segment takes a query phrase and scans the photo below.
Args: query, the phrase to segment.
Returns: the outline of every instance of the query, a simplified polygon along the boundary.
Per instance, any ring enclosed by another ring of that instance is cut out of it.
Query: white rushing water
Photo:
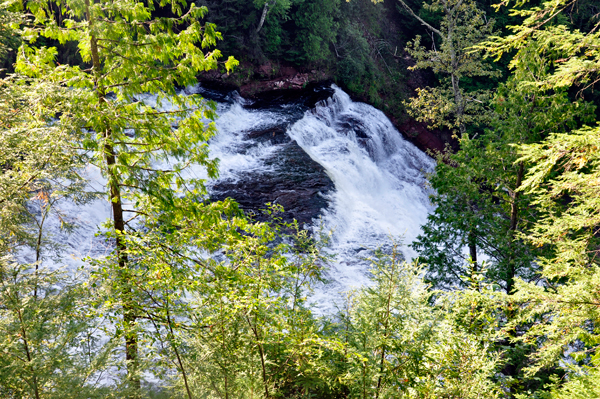
[[[416,255],[408,246],[421,231],[429,213],[433,210],[428,197],[426,174],[432,172],[435,164],[433,160],[411,143],[407,141],[382,112],[367,104],[354,102],[341,88],[333,85],[334,95],[327,100],[319,103],[287,128],[287,132],[311,158],[323,167],[336,186],[333,192],[327,195],[330,205],[319,220],[314,221],[313,228],[333,231],[329,250],[337,256],[326,274],[329,284],[318,287],[310,299],[319,313],[333,312],[346,291],[369,283],[369,262],[364,260],[374,248],[389,246],[393,240],[405,244],[400,248],[407,261]],[[236,97],[233,104],[219,104],[217,126],[220,134],[211,142],[211,155],[220,159],[220,179],[236,180],[249,170],[265,170],[264,159],[275,155],[280,146],[260,144],[240,153],[248,143],[244,136],[245,131],[263,129],[293,120],[286,107],[276,110],[248,110],[243,108],[244,99]]]
[[[313,223],[313,229],[321,225],[325,231],[333,230],[330,250],[337,255],[326,276],[331,283],[318,288],[311,299],[319,313],[335,311],[335,304],[345,291],[368,283],[368,262],[361,260],[372,249],[390,244],[392,237],[408,244],[420,233],[420,228],[431,211],[425,174],[433,170],[434,161],[402,137],[382,112],[366,104],[353,102],[340,88],[333,86],[333,96],[302,115],[287,106],[255,110],[244,108],[247,101],[234,94],[228,100],[218,104],[216,123],[219,133],[210,143],[211,157],[220,158],[220,179],[235,181],[249,171],[269,170],[265,160],[276,155],[281,145],[268,143],[257,144],[246,138],[245,132],[287,124],[287,132],[313,160],[322,165],[336,187],[327,197],[330,204],[320,219]],[[80,266],[84,256],[101,256],[109,250],[100,237],[95,237],[101,223],[111,217],[109,203],[103,200],[98,200],[90,204],[78,207],[64,202],[61,207],[70,214],[75,215],[81,227],[68,236],[60,232],[58,219],[48,221],[52,234],[66,245],[65,261],[70,268]],[[103,185],[103,179],[91,166],[87,172],[96,185]],[[206,177],[202,168],[193,168],[189,173],[195,177]],[[401,248],[406,259],[413,258],[414,254],[406,245]],[[23,260],[32,261],[30,253],[23,253]]]
[[[317,291],[312,299],[317,309],[324,311],[332,310],[341,293],[368,283],[368,263],[362,260],[371,250],[381,246],[389,246],[393,239],[405,244],[400,248],[406,259],[412,259],[415,254],[408,246],[417,236],[432,209],[428,196],[426,174],[433,171],[434,161],[413,145],[404,139],[382,112],[367,104],[353,102],[345,92],[334,86],[335,94],[328,100],[319,104],[290,128],[289,133],[310,156],[325,168],[335,185],[335,191],[330,195],[331,205],[322,218],[324,229],[334,229],[330,248],[338,255],[327,276],[331,283]]]
[[[242,98],[236,91],[226,96],[227,101],[217,102],[217,113],[218,117],[215,122],[218,134],[210,140],[210,157],[219,159],[219,180],[238,181],[242,175],[249,171],[262,172],[270,170],[269,166],[265,165],[264,161],[275,154],[280,147],[276,145],[257,145],[245,136],[248,131],[266,129],[270,127],[288,123],[292,120],[293,115],[285,111],[285,107],[281,110],[250,110],[243,107],[252,102]],[[203,167],[192,166],[188,172],[195,177],[208,178]],[[195,93],[206,94],[200,86],[186,88],[186,93],[190,94]],[[206,180],[209,189],[217,182]]]

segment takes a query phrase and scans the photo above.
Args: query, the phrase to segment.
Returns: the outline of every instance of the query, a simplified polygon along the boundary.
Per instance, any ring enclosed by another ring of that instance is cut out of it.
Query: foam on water
[[[87,257],[99,257],[107,255],[112,249],[103,237],[97,236],[102,224],[110,217],[111,213],[110,203],[106,200],[98,198],[84,204],[79,204],[67,199],[62,199],[56,202],[52,208],[51,212],[44,221],[43,236],[44,241],[51,241],[59,244],[55,251],[42,251],[42,259],[44,266],[54,268],[65,267],[72,272],[84,264],[83,259]],[[87,190],[91,192],[104,192],[106,181],[101,174],[99,169],[91,165],[86,166],[79,174],[89,182]],[[37,257],[34,250],[28,248],[20,250],[17,257],[22,263],[34,263]],[[30,205],[30,211],[34,214],[38,214],[38,220],[42,220],[39,206],[35,202]],[[74,224],[77,228],[72,232],[65,231],[62,227],[63,221]]]
[[[227,96],[227,102],[218,102],[217,107],[217,113],[218,117],[215,122],[218,132],[216,136],[211,139],[209,145],[211,158],[217,158],[219,162],[219,179],[237,182],[242,174],[248,171],[265,172],[271,169],[263,161],[274,155],[279,149],[279,145],[257,144],[246,137],[246,132],[260,130],[290,122],[290,114],[286,112],[278,112],[271,110],[255,110],[243,108],[249,101],[240,96],[236,91]],[[190,168],[189,172],[193,177],[207,178],[204,168],[197,166]],[[206,181],[209,188],[213,185],[215,181]],[[193,92],[199,91],[198,87],[187,90]]]
[[[330,311],[342,292],[368,283],[368,262],[361,260],[372,249],[390,244],[394,238],[408,244],[416,238],[432,209],[428,196],[426,173],[433,172],[434,161],[413,145],[404,139],[382,112],[367,104],[353,102],[345,92],[334,86],[335,94],[328,100],[319,104],[289,129],[290,136],[317,162],[323,166],[335,184],[335,191],[330,196],[331,205],[322,218],[323,228],[333,230],[331,248],[338,256],[327,275],[332,284],[319,288],[312,298],[319,311]],[[401,249],[406,259],[412,259],[416,253],[404,245]]]

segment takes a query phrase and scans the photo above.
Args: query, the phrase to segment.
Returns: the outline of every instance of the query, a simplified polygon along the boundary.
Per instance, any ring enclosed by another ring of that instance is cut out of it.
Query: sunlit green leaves
[[[359,290],[350,297],[345,307],[340,313],[337,335],[344,344],[343,359],[338,366],[341,381],[349,388],[349,397],[365,399],[374,397],[385,398],[431,398],[446,397],[477,398],[481,397],[492,398],[501,396],[499,388],[492,379],[498,364],[498,359],[487,342],[494,336],[495,321],[493,314],[495,306],[491,291],[483,294],[475,290],[446,294],[439,294],[436,301],[432,301],[432,292],[420,277],[422,270],[418,264],[403,262],[395,247],[389,255],[378,251],[372,261],[373,285]]]
[[[101,346],[97,328],[101,320],[84,317],[91,309],[90,296],[74,277],[69,277],[63,272],[44,269],[33,272],[33,265],[19,265],[4,256],[0,262],[0,394],[6,397],[73,398],[105,398],[109,391],[96,383],[110,355],[110,345]]]
[[[437,128],[448,128],[463,135],[467,128],[485,125],[489,119],[488,104],[490,96],[488,90],[465,90],[463,81],[467,78],[491,78],[498,77],[499,73],[490,63],[485,61],[480,53],[473,51],[472,47],[487,38],[493,31],[494,20],[486,18],[485,13],[479,9],[473,1],[437,0],[423,4],[427,10],[442,13],[442,19],[439,27],[433,27],[425,22],[426,27],[432,31],[434,43],[433,49],[427,49],[421,45],[421,40],[419,36],[407,44],[407,50],[417,63],[411,69],[431,69],[440,79],[440,85],[432,88],[421,88],[417,90],[417,95],[407,103],[409,112],[415,118]],[[409,7],[401,0],[404,7]]]

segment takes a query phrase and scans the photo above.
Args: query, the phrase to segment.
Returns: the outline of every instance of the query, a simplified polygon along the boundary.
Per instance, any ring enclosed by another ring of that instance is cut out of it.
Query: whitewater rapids
[[[408,261],[416,255],[408,246],[417,236],[433,208],[430,202],[426,174],[432,172],[435,165],[434,161],[404,138],[382,112],[369,105],[352,101],[344,91],[334,85],[329,90],[334,94],[310,108],[294,103],[286,103],[260,108],[251,108],[251,102],[234,93],[219,96],[218,100],[216,124],[219,134],[209,142],[211,156],[220,159],[220,178],[207,184],[209,190],[221,181],[235,182],[244,179],[251,170],[255,175],[271,171],[273,164],[265,161],[277,156],[283,144],[268,141],[254,142],[248,137],[247,132],[277,126],[285,126],[285,134],[295,141],[310,158],[322,167],[333,183],[334,189],[321,194],[328,204],[307,228],[332,232],[328,251],[337,255],[325,276],[331,283],[318,286],[310,299],[316,312],[321,314],[334,312],[346,292],[369,283],[368,262],[364,260],[372,249],[383,246],[388,248],[394,239],[404,243],[400,250]],[[72,218],[80,227],[69,235],[61,230],[58,216],[47,220],[47,231],[53,240],[64,244],[60,254],[48,254],[44,260],[46,265],[66,264],[73,271],[83,265],[82,259],[88,256],[95,257],[109,253],[110,249],[98,233],[101,223],[111,217],[109,200],[97,200],[86,205],[77,205],[64,201],[59,204],[64,215],[76,215]],[[96,169],[90,166],[84,172],[96,188],[101,190],[105,182]],[[20,256],[21,261],[29,263],[35,261],[33,253],[23,252]],[[192,168],[189,172],[192,177],[206,177],[202,168]],[[211,94],[198,85],[185,91]]]

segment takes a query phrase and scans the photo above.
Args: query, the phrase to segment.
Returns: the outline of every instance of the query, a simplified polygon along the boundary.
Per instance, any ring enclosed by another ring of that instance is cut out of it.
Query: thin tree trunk
[[[467,239],[467,242],[469,249],[470,258],[472,262],[472,271],[473,273],[477,272],[478,268],[477,259],[477,240],[476,227],[471,225],[469,228]],[[473,202],[469,200],[468,203],[468,208],[469,212],[473,215],[475,214],[475,208]]]
[[[103,133],[105,141],[104,148],[105,158],[109,179],[110,197],[113,216],[113,220],[116,236],[116,249],[118,266],[120,271],[119,278],[123,286],[127,287],[128,282],[126,246],[121,236],[125,231],[124,215],[118,177],[115,171],[116,161],[116,155],[111,142],[111,130],[107,125]],[[137,373],[139,364],[137,335],[133,330],[137,319],[130,295],[130,288],[123,288],[120,294],[123,308],[123,319],[125,327],[125,349],[128,380],[133,391],[132,397],[137,398],[141,396],[141,381]],[[106,95],[105,90],[98,78],[101,72],[101,66],[96,36],[92,33],[90,40],[90,47],[97,94],[100,104],[106,103]],[[85,0],[86,9],[89,27],[92,32],[94,22],[90,12],[90,5],[89,0]]]
[[[221,315],[220,323],[221,335],[222,339],[221,348],[223,354],[225,353],[226,345],[225,338],[224,321],[223,313],[224,315],[223,307],[223,303],[221,300],[220,305],[220,317]],[[229,399],[229,383],[228,374],[229,370],[225,367],[224,377],[224,381],[225,399]]]
[[[472,229],[468,234],[468,243],[470,256],[471,260],[473,263],[474,271],[477,271],[477,256],[476,239],[476,235],[475,233]]]
[[[404,8],[415,18],[423,25],[440,36],[445,41],[445,37],[442,33],[442,32],[437,29],[418,16],[404,1],[405,0],[399,0],[399,1]]]
[[[509,231],[509,237],[510,241],[509,246],[509,250],[512,250],[512,241],[514,240],[516,231],[518,224],[519,211],[518,202],[520,195],[519,189],[521,185],[524,172],[524,163],[520,161],[517,176],[516,186],[512,194],[511,211]],[[506,290],[509,295],[512,291],[514,286],[514,280],[516,272],[515,261],[513,254],[510,252],[510,259],[507,273]]]
[[[268,381],[266,373],[266,369],[265,358],[263,348],[261,343],[260,342],[260,338],[258,334],[258,332],[255,326],[251,324],[249,318],[248,321],[254,334],[257,341],[257,345],[259,350],[260,357],[262,370],[262,374],[265,392],[265,396],[267,399],[270,397],[268,387]]]
[[[366,389],[367,383],[367,366],[366,361],[362,361],[363,367],[362,381],[363,395],[363,399],[367,399],[367,387]],[[366,337],[364,333],[363,334],[363,350],[365,350],[366,346]]]
[[[28,344],[28,340],[25,328],[24,322],[21,311],[17,308],[16,312],[18,316],[20,324],[21,334],[21,339],[23,343],[27,358],[29,364],[28,365],[32,373],[32,382],[35,398],[36,399],[40,399],[40,394],[36,375],[32,365],[32,357],[30,349]]]
[[[105,143],[105,156],[106,162],[109,172],[109,177],[110,195],[116,239],[116,246],[118,265],[120,272],[119,278],[123,286],[121,293],[121,297],[123,309],[123,318],[125,326],[126,361],[128,370],[128,377],[134,389],[139,392],[141,388],[141,382],[137,374],[139,364],[138,355],[138,343],[137,334],[133,331],[137,319],[132,301],[130,289],[127,286],[129,282],[126,248],[123,238],[121,236],[125,231],[125,225],[120,188],[117,181],[117,177],[113,170],[116,163],[116,156],[112,145]],[[105,138],[109,138],[110,132],[108,129],[105,134]]]
[[[36,254],[35,275],[36,279],[35,283],[34,292],[34,299],[38,300],[37,299],[38,295],[38,283],[39,267],[39,263],[41,259],[41,249],[43,234],[43,227],[46,218],[49,211],[48,205],[47,203],[47,207],[42,209],[42,216],[41,220],[38,224],[38,235],[36,245]]]
[[[270,396],[268,388],[268,380],[266,372],[266,366],[264,352],[262,345],[260,342],[260,337],[257,330],[256,325],[251,322],[249,316],[245,316],[249,326],[255,337],[257,345],[259,352],[261,362],[262,374],[263,381],[265,393],[265,397],[268,399]]]
[[[267,0],[264,5],[261,17],[258,25],[255,31],[256,34],[258,34],[262,28],[266,18],[270,4],[271,3]]]
[[[174,332],[172,327],[172,323],[169,310],[168,294],[167,292],[166,304],[167,322],[169,330],[171,345],[174,351],[183,377],[186,390],[189,399],[193,399],[191,391],[189,387],[187,376],[182,360],[176,345],[174,341],[175,339]]]
[[[447,30],[446,41],[448,43],[451,60],[451,83],[456,109],[455,113],[461,138],[466,133],[466,127],[463,118],[465,110],[464,98],[460,89],[459,83],[459,79],[455,72],[458,68],[458,61],[456,55],[456,50],[453,41],[454,28],[455,28],[453,19],[451,17],[455,9],[451,10],[446,7],[445,11],[449,21]]]
[[[380,365],[380,370],[377,384],[376,393],[376,399],[380,398],[379,397],[381,387],[383,378],[382,377],[384,369],[385,361],[386,347],[384,343],[381,350]],[[384,327],[384,339],[387,340],[389,333],[389,322],[391,310],[390,308],[391,304],[392,288],[391,286],[388,292],[386,307],[386,311]],[[390,276],[394,276],[395,270],[393,270]],[[393,281],[391,283],[393,286]]]

